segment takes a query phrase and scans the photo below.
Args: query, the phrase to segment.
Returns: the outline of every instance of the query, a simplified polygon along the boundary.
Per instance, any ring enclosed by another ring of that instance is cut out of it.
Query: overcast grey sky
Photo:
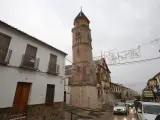
[[[101,51],[116,49],[120,51],[136,48],[140,44],[148,42],[158,38],[160,38],[160,0],[0,0],[0,19],[5,22],[18,28],[38,38],[43,41],[52,45],[57,48],[62,50],[68,53],[67,59],[72,60],[72,41],[71,30],[73,26],[73,21],[76,16],[80,11],[80,6],[83,5],[83,11],[88,18],[92,22],[90,26],[92,31],[93,56],[99,56]],[[116,66],[109,66],[111,72],[112,81],[124,84],[139,91],[145,87],[146,81],[160,71],[160,60],[157,60],[143,63],[126,65]],[[135,59],[133,60],[155,57],[160,56],[158,50],[160,47],[160,42],[157,44],[148,45],[144,44],[141,48],[141,58]]]

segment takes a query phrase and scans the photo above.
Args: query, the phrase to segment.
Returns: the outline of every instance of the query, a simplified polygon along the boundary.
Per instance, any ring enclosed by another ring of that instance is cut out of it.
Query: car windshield
[[[160,113],[160,105],[143,105],[143,109],[144,113],[149,114],[155,114],[156,115]]]
[[[125,104],[126,103],[117,103],[116,106],[123,106],[124,108]]]

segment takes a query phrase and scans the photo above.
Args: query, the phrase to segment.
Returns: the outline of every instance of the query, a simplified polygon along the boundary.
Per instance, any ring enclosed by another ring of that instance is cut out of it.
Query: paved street
[[[130,109],[130,114],[128,116],[124,115],[115,115],[111,113],[107,113],[105,114],[99,119],[97,120],[137,120],[135,113],[135,110],[134,109]]]
[[[130,115],[114,115],[111,111],[109,112],[95,112],[80,110],[81,109],[74,110],[75,115],[74,113],[73,117],[74,116],[73,118],[72,116],[73,120],[137,120],[135,112],[135,111],[134,107],[132,110],[130,107],[129,114]],[[70,112],[66,112],[65,120],[71,120],[71,116]]]

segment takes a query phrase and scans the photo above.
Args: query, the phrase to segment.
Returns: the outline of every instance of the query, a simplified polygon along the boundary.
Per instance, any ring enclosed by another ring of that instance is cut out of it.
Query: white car
[[[126,101],[126,105],[130,108],[130,107],[133,108],[134,106],[134,102],[132,101]]]
[[[128,109],[127,105],[123,102],[118,102],[114,107],[113,113],[116,114],[124,114],[128,115],[129,112]]]
[[[155,120],[155,119],[158,115],[160,112],[160,103],[148,102],[140,102],[139,106],[137,110],[137,112],[138,120]]]

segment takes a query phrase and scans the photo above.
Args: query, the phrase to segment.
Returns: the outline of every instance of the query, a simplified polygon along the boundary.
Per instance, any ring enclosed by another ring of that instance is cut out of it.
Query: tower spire
[[[81,7],[81,13],[82,11],[82,5]]]
[[[79,14],[78,14],[74,20],[74,25],[75,23],[75,21],[79,19],[83,19],[87,20],[88,24],[91,22],[89,20],[82,11],[82,7],[81,5],[81,10]]]

